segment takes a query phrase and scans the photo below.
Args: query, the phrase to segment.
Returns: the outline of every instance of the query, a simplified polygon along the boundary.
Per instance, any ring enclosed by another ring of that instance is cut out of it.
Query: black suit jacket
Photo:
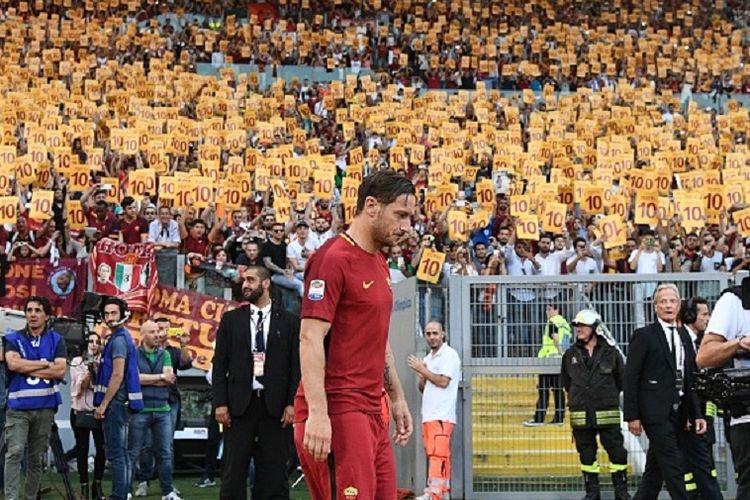
[[[247,305],[223,314],[217,333],[212,372],[213,407],[228,406],[233,417],[244,414],[249,404],[252,392],[252,356],[250,324],[251,320],[251,307]],[[265,402],[268,413],[272,416],[280,418],[286,406],[292,406],[300,377],[299,352],[299,320],[297,316],[284,310],[274,302],[272,306],[270,325],[266,347],[266,356],[263,381]]]
[[[624,387],[624,417],[626,421],[640,420],[644,424],[661,424],[669,422],[674,416],[674,405],[682,402],[679,416],[682,420],[702,418],[699,400],[690,389],[690,378],[695,369],[695,352],[688,333],[682,328],[678,328],[685,355],[684,392],[681,401],[676,388],[674,359],[662,327],[657,321],[648,326],[636,330],[631,340],[626,363]]]

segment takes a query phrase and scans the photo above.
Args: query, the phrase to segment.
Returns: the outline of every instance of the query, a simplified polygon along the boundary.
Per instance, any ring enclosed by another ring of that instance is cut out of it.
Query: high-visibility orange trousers
[[[450,459],[450,451],[451,435],[455,424],[445,421],[426,421],[422,425],[424,447],[428,464],[428,478],[425,493],[435,500],[440,500],[443,494],[450,491],[451,464]]]

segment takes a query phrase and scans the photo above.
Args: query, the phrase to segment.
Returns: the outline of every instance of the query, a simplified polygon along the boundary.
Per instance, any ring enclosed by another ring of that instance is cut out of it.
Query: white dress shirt
[[[669,355],[675,359],[676,361],[675,365],[678,371],[684,376],[685,370],[684,366],[685,358],[684,348],[676,324],[671,324],[658,319],[659,322],[664,332],[668,347],[670,350]],[[680,396],[684,395],[681,389],[679,392]]]
[[[251,348],[253,352],[255,351],[258,319],[258,311],[262,313],[263,326],[262,326],[265,350],[267,353],[268,343],[268,335],[270,328],[271,312],[272,304],[270,303],[261,309],[256,306],[251,304],[250,308],[251,310],[250,326],[251,332]],[[253,390],[261,390],[265,387],[253,376]]]
[[[149,224],[148,238],[147,242],[158,243],[181,243],[178,223],[172,219],[165,225],[157,218]]]

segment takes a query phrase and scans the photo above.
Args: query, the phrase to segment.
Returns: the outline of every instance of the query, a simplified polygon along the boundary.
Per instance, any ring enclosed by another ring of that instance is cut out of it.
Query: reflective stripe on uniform
[[[581,471],[585,473],[599,474],[600,470],[599,464],[595,461],[594,463],[590,465],[586,465],[582,464],[581,467]]]
[[[717,413],[717,408],[716,404],[710,401],[707,401],[705,407],[705,416],[708,417],[715,417]]]
[[[595,412],[595,420],[597,425],[615,425],[620,423],[620,410],[601,410]]]
[[[8,393],[8,399],[15,399],[31,397],[37,397],[48,396],[59,392],[58,386],[54,386],[49,388],[20,390]]]
[[[587,423],[586,415],[586,411],[571,411],[570,414],[570,421],[572,427],[585,427]]]
[[[128,396],[129,400],[133,401],[134,400],[142,400],[143,398],[142,393],[138,392],[139,393],[128,393]]]
[[[695,491],[697,488],[696,482],[695,484],[693,473],[689,472],[684,474],[684,479],[686,491]]]
[[[609,468],[610,472],[618,472],[627,470],[627,464],[617,464],[613,463],[609,465]]]

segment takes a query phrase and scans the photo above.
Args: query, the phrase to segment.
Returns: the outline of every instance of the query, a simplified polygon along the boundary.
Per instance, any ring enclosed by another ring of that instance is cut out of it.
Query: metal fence
[[[712,307],[721,291],[730,284],[730,275],[722,273],[681,274],[572,276],[546,277],[493,277],[451,278],[446,300],[440,304],[448,318],[450,344],[461,354],[463,369],[460,396],[462,436],[454,438],[453,494],[458,498],[513,498],[534,494],[534,498],[580,498],[583,488],[578,457],[572,442],[567,410],[562,425],[551,424],[557,402],[564,408],[564,401],[556,401],[554,391],[549,395],[545,426],[527,428],[522,424],[534,416],[538,394],[537,385],[540,375],[559,373],[559,359],[536,359],[546,318],[545,307],[553,303],[569,321],[581,308],[592,308],[598,311],[621,350],[626,354],[629,339],[635,329],[654,321],[652,295],[658,283],[674,282],[684,297],[703,295]],[[735,488],[729,448],[724,437],[723,422],[715,422],[716,443],[714,451],[720,483],[731,494]],[[634,438],[623,424],[623,433],[628,451],[631,490],[635,491],[643,471],[648,444],[646,437]],[[608,457],[602,449],[597,460],[603,467],[601,479],[603,489],[611,488],[607,474]],[[426,302],[423,311],[426,315],[431,302]]]

